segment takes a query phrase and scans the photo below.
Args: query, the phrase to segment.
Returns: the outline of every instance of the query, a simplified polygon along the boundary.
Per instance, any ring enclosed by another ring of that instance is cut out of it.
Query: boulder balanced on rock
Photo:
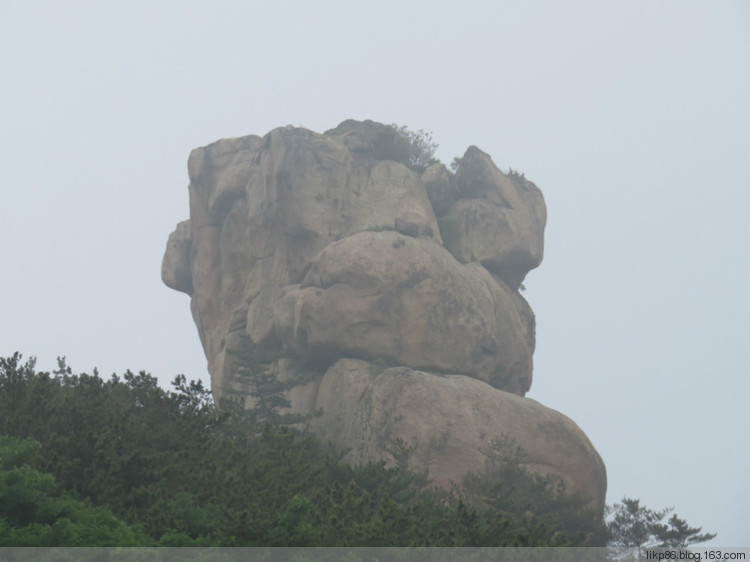
[[[246,390],[236,368],[235,351],[246,341],[253,341],[259,360],[282,380],[297,376],[303,363],[316,365],[309,382],[288,392],[292,413],[308,414],[320,409],[322,414],[305,422],[308,429],[348,451],[346,461],[357,463],[383,459],[393,462],[388,444],[399,437],[414,449],[409,468],[428,470],[433,482],[459,481],[469,471],[481,471],[492,457],[492,443],[510,438],[527,452],[522,462],[531,470],[562,478],[569,491],[584,496],[595,511],[603,510],[606,481],[605,466],[584,433],[567,417],[524,397],[532,382],[535,321],[532,310],[518,290],[527,272],[541,263],[546,212],[541,190],[521,176],[503,174],[483,151],[470,146],[453,175],[439,162],[419,171],[404,164],[387,126],[371,122],[347,121],[325,135],[295,127],[278,128],[265,135],[222,140],[192,152],[189,159],[190,216],[169,237],[161,277],[170,288],[187,293],[207,360],[215,399]]]

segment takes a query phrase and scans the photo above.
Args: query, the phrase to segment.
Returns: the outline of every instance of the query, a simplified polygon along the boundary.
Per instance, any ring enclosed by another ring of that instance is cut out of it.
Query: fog
[[[528,396],[571,417],[587,433],[608,466],[610,504],[628,495],[653,508],[673,506],[683,519],[717,535],[715,546],[746,546],[750,504],[749,455],[750,341],[750,4],[744,1],[584,2],[384,2],[368,5],[350,2],[166,2],[152,3],[4,1],[0,5],[0,164],[3,171],[0,210],[3,271],[0,294],[0,355],[36,355],[39,368],[54,369],[56,356],[65,354],[73,370],[148,370],[165,385],[178,373],[207,381],[206,363],[185,295],[167,289],[160,281],[161,260],[169,232],[188,215],[186,160],[191,149],[224,137],[263,133],[288,123],[322,132],[347,118],[370,119],[431,131],[446,164],[472,144],[489,153],[500,168],[518,170],[543,190],[549,210],[544,263],[527,276],[525,296],[538,316],[534,383]]]

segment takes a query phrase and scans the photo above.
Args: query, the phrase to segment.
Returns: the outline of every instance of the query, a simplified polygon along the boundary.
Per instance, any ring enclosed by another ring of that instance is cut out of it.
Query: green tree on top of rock
[[[358,136],[364,141],[361,147],[351,149],[360,155],[378,160],[390,160],[400,162],[418,173],[422,172],[430,165],[438,161],[434,156],[438,144],[433,142],[432,134],[423,130],[412,131],[407,127],[394,124],[386,125],[369,120],[362,122],[347,119],[335,128],[325,132],[326,135],[333,136],[349,134],[354,134]]]

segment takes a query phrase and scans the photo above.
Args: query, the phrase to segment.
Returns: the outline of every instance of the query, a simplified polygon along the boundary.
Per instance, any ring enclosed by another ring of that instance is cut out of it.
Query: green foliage
[[[311,365],[305,365],[303,361],[297,360],[297,364],[302,364],[302,369],[297,371],[293,377],[283,381],[267,366],[260,363],[258,359],[258,351],[257,347],[248,335],[243,333],[240,337],[239,347],[228,352],[232,355],[236,379],[243,387],[243,391],[235,391],[235,395],[250,396],[253,401],[253,406],[247,413],[256,425],[269,424],[276,428],[286,425],[293,425],[304,421],[318,414],[317,412],[311,415],[301,415],[279,412],[292,406],[286,396],[286,391],[310,381],[310,376],[305,376],[305,371],[310,372]]]
[[[279,381],[277,377],[257,360],[257,348],[247,334],[243,334],[239,348],[229,350],[230,355],[233,356],[233,362],[236,380],[243,386],[243,390],[234,392],[241,396],[249,396],[255,401],[252,410],[256,423],[270,423],[276,427],[284,423],[294,423],[278,413],[279,408],[288,408],[290,404],[283,392],[291,387]]]
[[[464,480],[465,494],[472,504],[483,506],[502,520],[513,521],[523,521],[531,544],[537,544],[548,536],[550,528],[562,531],[565,535],[558,535],[550,546],[566,546],[564,543],[591,546],[604,546],[606,532],[597,515],[584,509],[588,499],[569,494],[563,481],[552,477],[530,472],[522,466],[527,454],[511,437],[493,440],[487,466],[484,471],[468,474]]]
[[[400,162],[418,173],[422,172],[430,165],[438,161],[434,156],[438,144],[433,142],[432,134],[423,130],[413,131],[405,126],[399,126],[395,124],[385,125],[371,121],[359,122],[352,120],[346,120],[334,129],[326,131],[326,135],[340,135],[354,132],[358,134],[366,141],[367,147],[359,150],[360,155],[377,160],[390,160]]]
[[[68,491],[63,491],[53,475],[42,472],[32,465],[38,464],[41,444],[32,440],[24,440],[0,435],[0,546],[142,546],[151,544],[150,539],[139,529],[130,526],[119,519],[107,508],[91,506],[89,502],[77,499]]]
[[[682,519],[673,514],[673,508],[667,508],[660,510],[653,510],[641,505],[639,499],[623,498],[622,502],[608,507],[607,527],[609,538],[609,545],[623,551],[636,550],[640,559],[641,548],[656,547],[682,547],[711,540],[717,535],[713,533],[701,533],[702,528],[692,528]],[[672,515],[665,524],[664,519],[668,514]]]
[[[391,441],[390,445],[385,449],[395,460],[397,468],[404,470],[407,469],[409,460],[412,456],[416,449],[416,446],[409,446],[400,436]]]
[[[608,521],[609,541],[612,546],[621,547],[635,547],[639,548],[646,545],[654,540],[652,529],[668,512],[667,510],[655,511],[640,505],[640,500],[623,498],[622,503],[614,505],[611,509],[611,516]]]
[[[438,148],[438,144],[433,142],[432,134],[422,130],[414,131],[409,130],[406,126],[398,127],[396,124],[390,125],[395,132],[395,138],[391,145],[395,147],[398,146],[402,154],[408,154],[405,164],[412,169],[420,173],[424,171],[430,165],[438,161],[434,157],[435,152]]]
[[[147,518],[150,529],[158,529],[160,546],[200,546],[219,545],[217,541],[211,539],[214,530],[219,527],[228,525],[226,510],[210,500],[203,502],[198,501],[189,491],[179,491],[170,497],[157,499],[148,511]]]
[[[12,437],[0,435],[0,470],[7,471],[22,466],[34,466],[38,461],[41,444],[35,441],[27,439],[23,440]]]
[[[171,392],[161,389],[149,374],[128,372],[105,381],[97,375],[75,374],[63,362],[54,374],[37,372],[32,360],[23,363],[19,354],[0,360],[0,434],[9,435],[0,442],[0,536],[6,545],[52,545],[271,546],[483,546],[558,544],[577,540],[564,537],[549,521],[516,515],[519,510],[502,504],[502,493],[484,507],[472,507],[456,494],[425,490],[426,476],[406,469],[413,448],[398,439],[390,447],[398,462],[394,468],[377,462],[355,467],[340,462],[341,455],[308,435],[261,420],[234,404],[218,412],[204,386],[176,376]],[[276,387],[263,396],[273,396]]]

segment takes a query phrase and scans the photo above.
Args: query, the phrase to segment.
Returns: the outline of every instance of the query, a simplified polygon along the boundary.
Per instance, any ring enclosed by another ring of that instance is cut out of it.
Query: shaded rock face
[[[206,355],[215,398],[244,390],[232,360],[246,335],[256,344],[258,357],[281,379],[294,376],[303,362],[272,358],[284,355],[314,361],[318,373],[311,382],[288,391],[292,412],[306,414],[322,408],[322,415],[306,422],[310,430],[350,451],[347,460],[356,463],[389,458],[388,443],[399,436],[415,448],[410,467],[428,470],[434,481],[459,480],[469,470],[481,470],[492,456],[492,443],[509,437],[525,449],[529,468],[564,478],[571,490],[584,494],[598,511],[603,507],[606,479],[602,462],[584,434],[568,418],[522,396],[530,389],[535,338],[535,316],[518,290],[527,272],[541,263],[546,210],[540,189],[521,176],[503,174],[483,151],[470,146],[455,174],[435,163],[419,174],[396,160],[399,150],[380,123],[348,121],[325,134],[288,126],[264,135],[222,140],[192,152],[189,159],[190,216],[169,237],[161,277],[170,288],[190,294],[192,311]]]
[[[525,454],[520,463],[530,470],[539,473],[564,477],[568,491],[591,499],[590,506],[598,511],[603,504],[606,491],[606,472],[600,457],[587,438],[571,420],[533,400],[510,393],[490,389],[484,382],[461,375],[441,376],[404,367],[381,369],[361,360],[340,359],[326,372],[315,392],[315,407],[329,413],[309,421],[309,428],[335,445],[350,448],[346,460],[356,464],[380,457],[397,436],[415,448],[409,462],[412,469],[427,469],[434,483],[457,481],[456,476],[488,468],[496,451],[497,444],[507,439],[522,446]]]
[[[300,285],[287,286],[278,299],[274,321],[276,334],[286,349],[301,355],[315,353],[332,361],[341,357],[354,357],[372,360],[385,359],[394,363],[437,372],[460,373],[480,379],[502,390],[523,394],[531,383],[531,355],[534,347],[533,314],[525,301],[514,290],[495,282],[490,274],[476,263],[463,265],[433,239],[408,237],[395,232],[359,232],[332,243],[317,255]]]

